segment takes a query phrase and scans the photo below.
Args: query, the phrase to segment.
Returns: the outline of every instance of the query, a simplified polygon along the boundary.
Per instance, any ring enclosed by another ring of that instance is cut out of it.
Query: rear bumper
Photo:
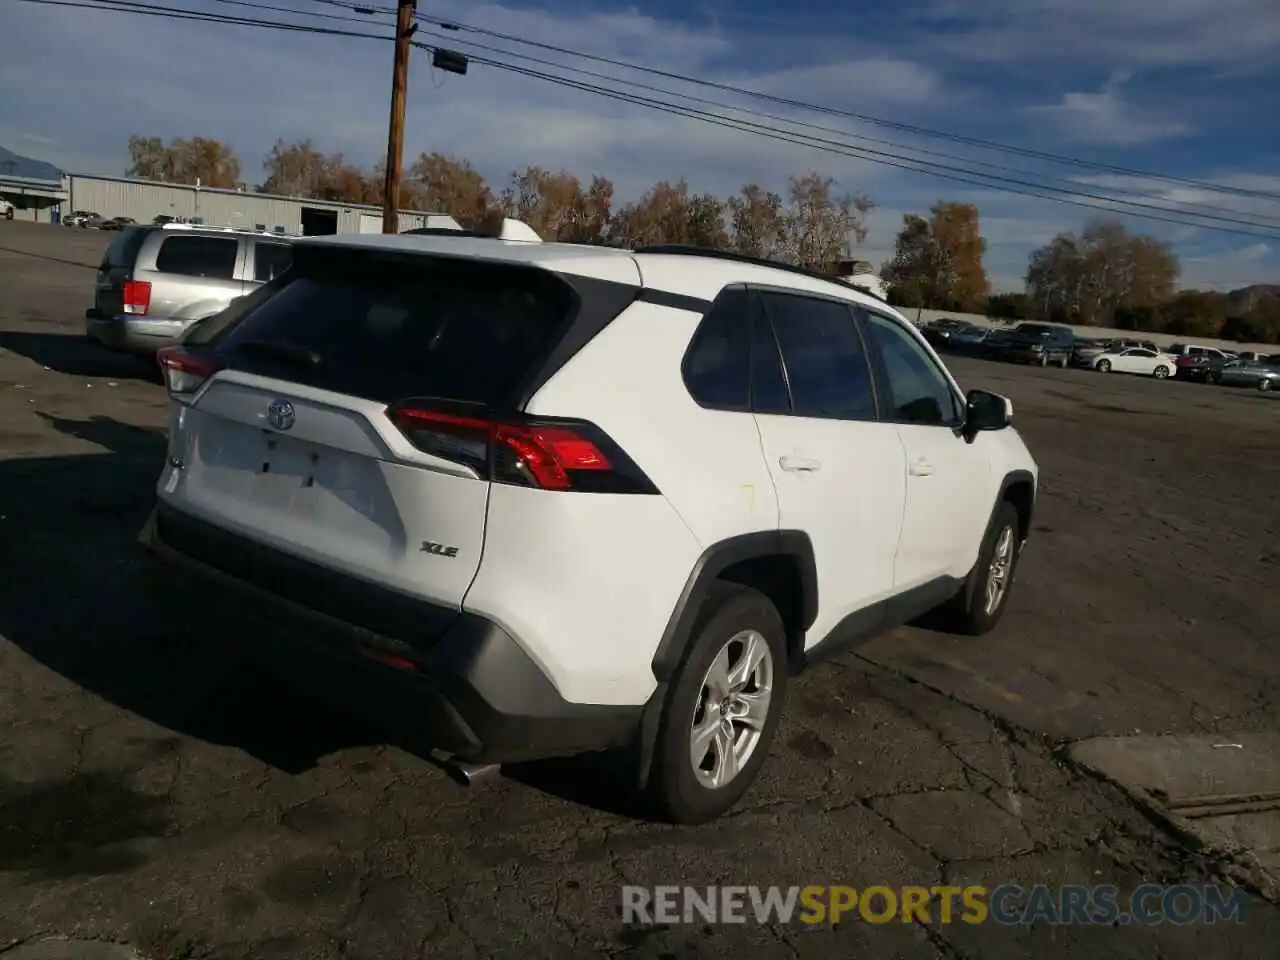
[[[105,316],[91,308],[85,315],[86,336],[91,340],[114,351],[146,356],[165,346],[175,343],[191,321],[127,315]]]
[[[576,754],[625,745],[635,739],[643,707],[567,703],[522,646],[500,626],[484,618],[421,602],[424,629],[444,628],[426,644],[377,633],[296,602],[179,550],[166,537],[166,531],[208,525],[159,505],[146,523],[139,540],[151,559],[146,580],[159,607],[186,611],[184,627],[193,626],[190,610],[199,610],[195,625],[214,651],[230,637],[253,637],[250,654],[275,663],[288,676],[309,682],[327,701],[393,726],[396,733],[476,763],[521,761]],[[241,539],[243,554],[257,554],[249,564],[265,573],[275,562],[269,549]],[[351,579],[343,587],[351,593],[367,589]]]

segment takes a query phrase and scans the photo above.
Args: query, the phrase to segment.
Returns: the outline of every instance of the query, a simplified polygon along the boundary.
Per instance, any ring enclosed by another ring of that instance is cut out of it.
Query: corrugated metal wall
[[[304,207],[337,215],[337,232],[358,232],[361,213],[381,215],[380,208],[270,196],[245,192],[199,189],[193,187],[123,179],[71,176],[69,180],[70,203],[64,205],[64,213],[79,210],[93,211],[106,218],[125,216],[147,224],[159,215],[187,218],[199,217],[207,225],[259,228],[294,235],[302,235]],[[425,225],[428,214],[401,212],[400,230],[417,228]]]

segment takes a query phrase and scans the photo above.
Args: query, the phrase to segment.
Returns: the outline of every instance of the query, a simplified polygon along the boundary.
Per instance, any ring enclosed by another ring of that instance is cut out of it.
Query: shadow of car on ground
[[[102,417],[77,420],[44,416],[53,428],[103,446],[109,453],[0,460],[0,569],[6,572],[0,587],[0,635],[32,658],[82,688],[122,708],[182,735],[239,749],[277,769],[296,774],[315,766],[319,759],[346,748],[390,743],[439,766],[430,744],[410,741],[369,717],[330,706],[341,703],[341,691],[300,690],[273,669],[255,669],[256,664],[218,648],[193,653],[180,642],[183,623],[162,620],[142,588],[145,557],[136,539],[150,512],[166,446],[164,434]],[[634,816],[643,814],[616,754],[512,765],[502,770],[508,778],[573,802]],[[192,623],[200,621],[201,610],[191,610]]]
[[[7,350],[57,372],[81,377],[144,381],[162,383],[159,367],[152,359],[116,353],[96,344],[83,335],[57,334],[26,331],[0,331],[0,350]]]

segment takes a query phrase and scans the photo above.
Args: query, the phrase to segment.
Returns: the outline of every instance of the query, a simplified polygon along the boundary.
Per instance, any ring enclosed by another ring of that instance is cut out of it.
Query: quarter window
[[[683,365],[683,373],[686,386],[694,400],[702,407],[724,410],[748,411],[750,395],[750,330],[749,297],[744,288],[723,290],[695,333]]]

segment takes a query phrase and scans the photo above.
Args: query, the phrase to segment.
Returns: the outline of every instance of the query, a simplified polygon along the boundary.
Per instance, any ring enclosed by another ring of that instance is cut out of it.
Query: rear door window
[[[836,301],[772,292],[761,292],[760,298],[780,348],[790,389],[793,415],[804,417],[856,420],[875,420],[877,411],[868,358],[852,312],[848,307]]]
[[[238,252],[239,242],[235,237],[192,236],[179,234],[165,237],[157,255],[156,270],[163,273],[212,279],[233,280]]]
[[[386,403],[411,397],[443,399],[495,406],[503,403],[542,358],[574,310],[575,298],[569,285],[552,273],[528,267],[428,257],[397,260],[334,249],[300,258],[261,305],[212,340],[221,355],[234,368]]]

